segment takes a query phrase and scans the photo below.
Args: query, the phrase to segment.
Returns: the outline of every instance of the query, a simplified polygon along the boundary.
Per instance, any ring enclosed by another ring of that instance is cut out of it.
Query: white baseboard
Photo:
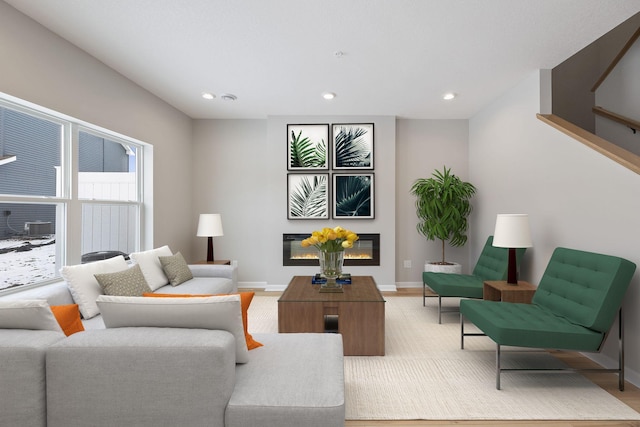
[[[268,286],[266,282],[238,282],[238,288],[241,289],[264,289]]]
[[[397,288],[421,288],[423,287],[423,283],[421,282],[397,282],[396,285]]]
[[[268,284],[265,282],[239,282],[238,285],[239,288],[248,289],[262,289],[267,292],[281,292],[285,290],[287,286],[286,284]],[[393,285],[383,285],[378,287],[381,292],[394,292],[398,290],[395,284]]]
[[[618,365],[618,360],[610,357],[601,353],[580,353],[584,356],[594,361],[602,366],[602,367],[612,369],[617,369]],[[625,363],[625,370],[624,372],[625,380],[637,387],[640,386],[640,375],[635,371],[628,368]]]
[[[285,290],[287,286],[286,284],[269,284],[266,282],[239,282],[238,285],[239,288],[248,289],[263,289],[264,291],[268,291],[281,292]],[[379,285],[378,287],[381,292],[394,292],[401,288],[422,288],[423,285],[422,282],[399,282],[389,285]]]

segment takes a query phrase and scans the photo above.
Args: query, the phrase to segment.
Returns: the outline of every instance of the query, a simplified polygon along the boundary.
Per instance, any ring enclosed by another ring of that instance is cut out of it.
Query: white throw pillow
[[[102,295],[98,298],[97,303],[102,314],[102,318],[107,328],[130,327],[159,327],[192,328],[219,330],[226,330],[234,335],[236,343],[236,363],[248,363],[248,353],[242,319],[240,295],[231,295],[191,298],[155,298],[112,296]]]
[[[141,252],[131,253],[130,258],[139,265],[146,280],[151,289],[154,291],[168,284],[169,280],[164,272],[159,259],[160,256],[172,256],[173,254],[168,246],[166,245],[159,248]]]
[[[62,267],[61,273],[67,284],[75,302],[79,307],[81,313],[85,319],[92,318],[101,312],[96,304],[97,297],[103,293],[102,289],[94,276],[96,274],[111,273],[126,270],[129,266],[122,255],[108,259],[84,264]]]
[[[63,333],[63,332],[50,307],[46,300],[27,300],[5,301],[0,301],[0,329],[18,329],[41,330],[50,330]]]

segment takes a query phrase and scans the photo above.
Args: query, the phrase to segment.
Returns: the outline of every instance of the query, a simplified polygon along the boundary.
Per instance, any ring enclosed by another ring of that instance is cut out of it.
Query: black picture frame
[[[304,172],[311,171],[329,170],[329,124],[287,124],[287,170]]]
[[[299,219],[329,219],[329,173],[311,174],[287,173],[287,218],[292,220]]]
[[[352,174],[342,173],[332,175],[333,200],[332,207],[332,217],[335,219],[375,219],[375,209],[374,173],[354,173]]]
[[[332,157],[334,170],[352,170],[356,169],[365,170],[374,170],[374,123],[355,124],[349,123],[339,123],[337,124],[332,124]]]

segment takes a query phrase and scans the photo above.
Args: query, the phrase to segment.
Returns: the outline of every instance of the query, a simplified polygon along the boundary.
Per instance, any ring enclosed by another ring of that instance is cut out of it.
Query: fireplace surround
[[[380,266],[380,234],[364,234],[358,233],[359,240],[355,242],[353,248],[345,249],[344,266]],[[308,238],[309,234],[283,233],[283,266],[319,266],[317,248],[313,247],[302,248],[301,244],[302,240]]]

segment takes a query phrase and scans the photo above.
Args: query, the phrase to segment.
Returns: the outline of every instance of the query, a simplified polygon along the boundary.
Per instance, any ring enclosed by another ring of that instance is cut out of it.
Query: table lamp
[[[220,214],[200,214],[197,232],[197,236],[202,237],[208,237],[207,262],[214,262],[213,243],[213,237],[220,236],[224,236],[223,231]]]
[[[493,240],[493,246],[498,247],[508,248],[508,272],[507,283],[513,285],[517,285],[517,271],[516,248],[527,248],[532,247],[532,243],[528,218],[528,214],[498,214],[497,216]]]

